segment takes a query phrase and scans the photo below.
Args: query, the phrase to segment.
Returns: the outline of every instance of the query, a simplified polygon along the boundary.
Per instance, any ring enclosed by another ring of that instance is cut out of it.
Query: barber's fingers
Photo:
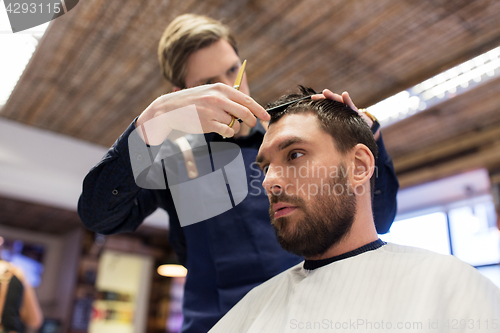
[[[332,91],[328,89],[324,89],[321,94],[317,94],[312,96],[312,100],[328,99],[343,103],[347,105],[352,109],[356,111],[358,111],[358,109],[352,101],[348,92],[344,92],[340,95],[332,92]]]
[[[237,120],[235,120],[235,122],[232,127],[232,128],[234,132],[234,134],[240,133],[239,132],[241,128],[241,125],[239,121]]]
[[[231,137],[239,132],[239,131],[241,127],[240,123],[235,116],[229,114],[225,112],[223,112],[223,116],[219,117],[219,120],[214,121],[216,122],[226,126],[218,126],[220,125],[216,124],[215,128],[211,131],[219,133],[221,136],[226,137]],[[234,131],[232,132],[230,131],[226,128],[230,128]],[[254,120],[258,118],[256,118],[252,116]]]
[[[231,137],[238,133],[241,127],[239,121],[235,117],[221,109],[215,109],[208,107],[198,107],[198,112],[203,129],[203,132],[206,133],[214,132],[219,134],[224,137]],[[256,118],[252,116],[255,121]]]
[[[345,104],[355,111],[357,111],[360,116],[364,119],[367,124],[371,127],[374,121],[363,112],[358,109],[352,101],[352,100],[350,97],[348,92],[343,92],[342,95],[343,100]]]
[[[328,99],[333,100],[338,102],[342,102],[342,97],[339,95],[332,92],[328,89],[324,89],[321,93],[313,95],[311,97],[312,100]]]
[[[373,125],[373,120],[369,117],[366,115],[364,111],[360,111],[354,104],[351,99],[348,93],[349,92],[343,92],[342,95],[344,102],[347,105],[352,109],[358,112],[358,113],[365,121],[370,127]]]
[[[265,121],[269,121],[270,117],[266,110],[253,99],[249,96],[233,88],[221,83],[219,83],[214,85],[214,89],[217,89],[225,95],[230,100],[246,108],[250,113],[244,112],[246,111],[242,109],[238,109],[244,113],[238,113],[237,109],[235,114],[229,110],[228,111],[239,119],[248,124],[253,122],[250,116],[256,117],[260,119]],[[255,122],[254,124],[250,126],[255,126]]]
[[[229,123],[227,124],[215,121],[214,120],[211,124],[211,132],[215,132],[219,134],[223,137],[232,137],[237,133],[238,133],[240,129],[240,125],[238,121],[236,120],[232,127],[229,127]]]
[[[226,113],[233,116],[237,119],[241,119],[243,123],[253,128],[256,124],[258,119],[251,110],[247,107],[243,106],[240,104],[231,100],[225,100],[221,106]]]
[[[334,93],[328,89],[324,89],[322,93],[328,99],[336,101],[341,103],[345,103],[345,101],[343,99],[342,95],[341,95]]]
[[[229,124],[231,121],[231,116],[237,119],[241,119],[246,124],[251,127],[256,126],[257,119],[251,111],[246,107],[230,99],[224,95],[214,95],[206,95],[197,100],[196,107],[203,125],[213,120],[217,121],[223,124]]]
[[[222,110],[222,111],[216,113],[216,118],[212,120],[222,123],[220,124],[223,124],[229,126],[229,125],[232,121],[232,115]],[[235,122],[237,122],[236,119]]]
[[[341,95],[334,93],[328,89],[324,89],[322,92],[322,93],[314,95],[311,96],[312,100],[328,99],[336,101],[341,103],[345,103],[344,102]]]
[[[348,105],[350,108],[356,111],[358,111],[358,109],[355,105],[350,97],[348,92],[343,92],[342,95],[343,100],[344,104]]]
[[[316,95],[312,95],[311,98],[314,101],[323,99],[327,98],[322,94],[314,94]]]

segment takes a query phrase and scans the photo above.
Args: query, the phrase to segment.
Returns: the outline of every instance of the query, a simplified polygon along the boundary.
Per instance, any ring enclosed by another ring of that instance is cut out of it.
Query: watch
[[[372,121],[373,122],[371,126],[371,130],[374,135],[379,129],[380,127],[380,124],[376,117],[370,113],[365,109],[360,109],[358,110],[366,114]]]

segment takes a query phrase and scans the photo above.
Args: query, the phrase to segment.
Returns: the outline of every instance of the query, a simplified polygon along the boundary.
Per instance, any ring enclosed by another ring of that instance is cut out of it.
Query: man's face
[[[320,128],[316,115],[308,113],[287,115],[269,127],[258,155],[257,159],[266,174],[263,184],[270,201],[270,218],[281,246],[287,251],[307,257],[314,257],[322,254],[339,241],[348,233],[353,222],[356,208],[356,200],[348,180],[348,170],[343,156],[336,148],[332,137]]]
[[[242,63],[238,56],[230,44],[225,40],[222,39],[214,43],[191,54],[187,61],[187,68],[185,80],[186,87],[189,88],[205,84],[222,83],[233,86]],[[240,91],[250,96],[250,92],[245,74],[240,87]]]

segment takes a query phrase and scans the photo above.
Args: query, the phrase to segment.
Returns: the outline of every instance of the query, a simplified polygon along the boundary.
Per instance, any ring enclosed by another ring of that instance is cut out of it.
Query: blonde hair
[[[163,76],[174,85],[181,88],[185,88],[185,81],[187,60],[190,55],[202,48],[206,47],[219,40],[223,39],[230,43],[237,54],[236,41],[229,28],[221,22],[208,17],[194,14],[186,14],[179,16],[170,23],[165,30],[160,40],[158,50],[158,57]]]

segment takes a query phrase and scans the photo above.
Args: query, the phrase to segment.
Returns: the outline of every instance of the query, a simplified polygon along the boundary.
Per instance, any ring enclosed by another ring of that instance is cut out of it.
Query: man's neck
[[[327,251],[320,255],[316,256],[306,257],[307,260],[318,260],[330,258],[352,251],[365,245],[375,241],[379,238],[374,224],[371,210],[364,213],[356,214],[355,220],[350,230],[347,235],[337,243],[331,246]]]

